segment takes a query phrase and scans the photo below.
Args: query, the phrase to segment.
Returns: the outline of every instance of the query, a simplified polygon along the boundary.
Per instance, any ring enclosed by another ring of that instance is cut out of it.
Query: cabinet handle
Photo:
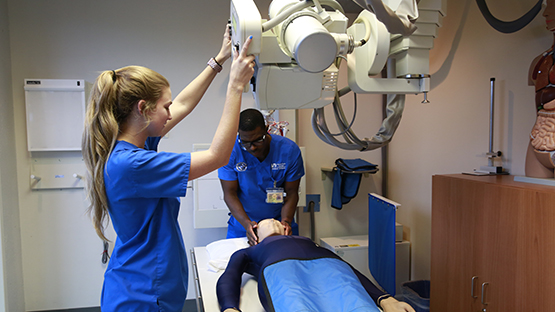
[[[490,285],[488,284],[490,283],[486,282],[482,284],[482,291],[481,298],[481,302],[483,305],[487,305],[487,302],[485,302],[485,290],[487,285]]]
[[[475,288],[475,280],[479,277],[477,276],[473,276],[472,279],[471,290],[471,294],[472,298],[478,298],[475,294],[474,292]]]

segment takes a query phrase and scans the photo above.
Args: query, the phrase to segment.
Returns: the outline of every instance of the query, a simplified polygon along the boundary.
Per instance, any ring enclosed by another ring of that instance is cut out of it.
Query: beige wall
[[[481,16],[474,1],[448,1],[448,15],[436,41],[436,46],[431,52],[432,89],[430,93],[431,105],[420,105],[420,96],[407,103],[407,109],[395,140],[391,146],[391,164],[390,181],[391,197],[406,205],[398,220],[410,227],[413,246],[413,279],[429,278],[430,273],[431,178],[433,174],[468,172],[487,164],[486,153],[489,147],[489,125],[490,77],[496,78],[495,88],[494,151],[503,151],[503,167],[508,169],[511,174],[524,176],[524,163],[529,133],[535,120],[534,88],[528,85],[528,72],[531,61],[553,44],[552,34],[545,29],[545,21],[540,15],[524,29],[512,34],[502,34],[490,27]],[[536,1],[488,1],[491,11],[503,20],[514,20],[534,5]]]
[[[0,31],[9,28],[9,37],[4,31],[0,35],[0,51],[0,104],[2,109],[0,130],[3,137],[0,184],[1,192],[3,258],[10,273],[4,279],[17,287],[9,294],[21,302],[24,282],[25,307],[15,302],[13,311],[71,308],[98,305],[104,267],[100,262],[101,245],[84,213],[86,202],[82,191],[30,191],[28,175],[33,157],[59,157],[59,155],[30,155],[26,149],[23,78],[83,79],[92,84],[99,71],[134,64],[151,67],[169,78],[174,95],[204,67],[208,58],[218,52],[224,24],[229,14],[229,1],[166,1],[130,0],[64,1],[0,0],[0,21],[9,15],[9,24],[0,22]],[[533,88],[527,85],[526,77],[530,60],[552,45],[552,36],[545,28],[543,19],[538,17],[524,29],[514,34],[500,34],[486,24],[473,0],[447,0],[447,13],[430,57],[431,82],[430,104],[421,105],[422,96],[409,95],[401,124],[389,147],[389,198],[402,204],[397,216],[398,221],[406,225],[408,237],[412,243],[412,279],[430,279],[431,175],[469,171],[487,163],[490,78],[496,77],[496,105],[494,149],[504,152],[504,164],[513,174],[522,175],[528,133],[534,121]],[[321,211],[316,214],[316,238],[367,233],[367,192],[381,192],[382,171],[363,180],[358,196],[340,211],[331,208],[331,175],[322,180],[321,167],[331,167],[337,158],[362,158],[382,166],[379,150],[364,153],[339,150],[320,141],[311,129],[309,109],[298,112],[297,135],[299,144],[306,147],[307,194],[322,194]],[[190,151],[193,143],[209,143],[215,130],[223,104],[229,63],[226,70],[218,76],[191,118],[180,125],[162,142],[161,149],[171,151]],[[225,230],[193,230],[192,197],[189,193],[182,201],[180,220],[187,249],[204,245],[225,235]],[[362,137],[369,137],[377,131],[381,122],[381,95],[360,95],[355,132]],[[515,19],[531,7],[536,0],[507,0],[489,4],[493,13],[503,20]],[[309,234],[307,214],[300,213],[301,234]],[[261,11],[266,12],[269,1],[256,1]],[[6,262],[7,238],[10,243],[10,262]],[[252,98],[246,94],[245,106],[252,106]],[[189,299],[194,297],[194,288],[190,283]],[[343,101],[350,107],[352,94]],[[348,117],[352,108],[346,108]]]
[[[431,176],[437,174],[467,172],[488,164],[485,154],[489,148],[490,78],[496,77],[495,92],[494,151],[503,151],[503,166],[516,175],[524,175],[524,162],[529,132],[535,120],[534,91],[527,81],[529,63],[553,44],[552,34],[545,29],[545,20],[539,15],[524,30],[511,34],[502,34],[490,27],[481,15],[474,1],[447,0],[447,15],[430,53],[431,90],[428,97],[431,104],[421,104],[422,96],[409,95],[406,99],[406,106],[401,123],[389,147],[388,197],[402,205],[397,214],[397,221],[405,225],[405,230],[412,245],[412,279],[430,279],[431,213]],[[320,166],[331,166],[336,158],[362,158],[380,165],[379,150],[361,153],[340,151],[319,141],[310,127],[310,111],[302,110],[299,115],[300,144],[307,147],[308,165],[307,193],[325,194],[322,205],[327,208],[316,215],[317,237],[323,237],[366,233],[367,205],[365,193],[380,191],[382,170],[374,178],[374,183],[364,178],[357,198],[339,211],[329,208],[331,197],[329,179],[320,181]],[[371,137],[380,126],[375,116],[381,116],[381,98],[365,101],[359,100],[359,108],[364,110],[357,115],[357,123],[362,129],[355,132],[362,137]],[[537,2],[532,0],[522,1],[488,1],[491,11],[500,19],[507,21],[517,19]],[[307,218],[301,215],[306,223]]]

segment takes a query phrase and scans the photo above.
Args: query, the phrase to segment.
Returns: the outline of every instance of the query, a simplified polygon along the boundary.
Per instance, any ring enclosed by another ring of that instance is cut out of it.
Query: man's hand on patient
[[[249,245],[252,246],[256,245],[258,242],[258,238],[256,234],[255,233],[255,229],[256,229],[258,225],[257,222],[253,221],[250,221],[247,226],[246,231]]]
[[[223,311],[226,312],[235,312],[240,311],[234,308],[229,308]]]
[[[415,312],[415,310],[408,304],[404,302],[397,301],[395,298],[391,297],[384,299],[380,302],[381,309],[385,312]]]
[[[290,222],[286,220],[282,220],[281,223],[284,227],[284,235],[292,235],[292,229],[291,224]]]

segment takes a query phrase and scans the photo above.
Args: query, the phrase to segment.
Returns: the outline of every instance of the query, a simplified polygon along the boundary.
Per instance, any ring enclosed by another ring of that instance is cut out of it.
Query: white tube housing
[[[337,44],[334,38],[322,24],[318,20],[311,16],[299,16],[291,21],[288,25],[283,25],[286,29],[284,35],[283,41],[300,67],[306,71],[314,73],[323,71],[332,65],[337,55]]]

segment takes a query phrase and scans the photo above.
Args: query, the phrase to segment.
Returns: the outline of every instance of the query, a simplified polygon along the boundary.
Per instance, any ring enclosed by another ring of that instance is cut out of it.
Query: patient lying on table
[[[258,234],[259,244],[237,251],[232,255],[225,271],[219,279],[217,285],[217,295],[221,310],[225,312],[238,311],[240,296],[241,278],[244,271],[257,278],[259,298],[266,311],[316,311],[320,312],[363,311],[379,311],[378,305],[386,312],[416,312],[411,306],[394,298],[380,290],[367,278],[331,251],[315,244],[309,238],[298,236],[283,236],[283,227],[278,220],[266,219],[258,223]]]

